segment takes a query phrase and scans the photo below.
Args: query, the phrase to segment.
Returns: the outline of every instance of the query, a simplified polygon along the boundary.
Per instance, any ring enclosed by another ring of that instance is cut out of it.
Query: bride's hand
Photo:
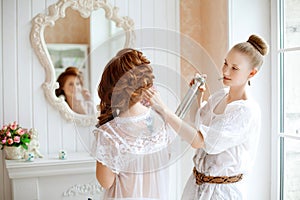
[[[85,101],[91,101],[91,95],[89,91],[87,90],[89,89],[83,88],[81,92],[82,95]]]

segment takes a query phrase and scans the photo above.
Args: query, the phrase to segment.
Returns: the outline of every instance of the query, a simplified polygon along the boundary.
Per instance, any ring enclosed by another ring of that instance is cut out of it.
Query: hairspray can
[[[196,74],[193,80],[194,80],[192,85],[187,92],[184,97],[182,101],[179,105],[175,113],[178,117],[183,118],[184,118],[187,112],[190,108],[194,100],[198,93],[198,88],[204,84],[206,80],[205,81],[205,77],[200,75],[201,74]]]

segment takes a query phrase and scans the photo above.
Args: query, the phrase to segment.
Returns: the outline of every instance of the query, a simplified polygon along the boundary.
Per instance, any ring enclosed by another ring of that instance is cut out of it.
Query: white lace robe
[[[222,89],[209,98],[208,102],[197,112],[196,117],[195,124],[197,128],[203,135],[205,143],[205,148],[201,149],[197,149],[193,160],[197,171],[212,176],[232,176],[240,174],[244,174],[243,180],[239,182],[231,184],[213,184],[205,183],[200,186],[196,184],[193,174],[190,177],[187,183],[182,196],[182,200],[237,200],[246,199],[246,190],[244,183],[248,173],[252,166],[258,141],[260,128],[260,109],[256,102],[251,99],[235,101],[227,105],[223,114],[215,114],[214,109],[218,104],[228,93],[228,89]]]
[[[116,175],[116,179],[112,187],[105,191],[104,199],[153,200],[168,200],[168,165],[171,159],[170,154],[171,149],[170,146],[175,136],[175,134],[171,128],[165,124],[161,116],[151,109],[146,113],[138,116],[125,118],[117,117],[102,126],[94,131],[96,139],[94,155],[98,161],[110,168]]]

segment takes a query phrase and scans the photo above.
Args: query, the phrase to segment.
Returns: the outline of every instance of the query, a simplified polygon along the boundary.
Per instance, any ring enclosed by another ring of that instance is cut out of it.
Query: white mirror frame
[[[128,47],[133,46],[134,40],[134,25],[133,20],[126,16],[121,18],[117,14],[119,8],[111,6],[106,0],[60,0],[55,4],[48,7],[48,15],[39,13],[32,21],[32,29],[30,34],[31,44],[42,66],[44,67],[46,76],[45,81],[42,85],[46,98],[50,103],[53,106],[58,110],[67,121],[72,121],[78,125],[85,126],[95,125],[97,121],[97,116],[93,115],[84,115],[75,113],[68,105],[63,98],[58,98],[55,94],[55,89],[57,89],[59,85],[56,81],[54,66],[46,46],[46,43],[44,37],[44,31],[46,26],[54,26],[56,20],[65,17],[65,12],[68,7],[79,12],[82,17],[86,18],[90,16],[93,11],[100,9],[104,9],[106,19],[114,21],[117,27],[122,28],[125,32],[126,39],[124,47]]]

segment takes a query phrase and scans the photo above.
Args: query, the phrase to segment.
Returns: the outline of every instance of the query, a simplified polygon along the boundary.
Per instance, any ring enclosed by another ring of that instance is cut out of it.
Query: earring
[[[250,87],[251,83],[250,85],[250,80],[248,80],[248,84]]]

